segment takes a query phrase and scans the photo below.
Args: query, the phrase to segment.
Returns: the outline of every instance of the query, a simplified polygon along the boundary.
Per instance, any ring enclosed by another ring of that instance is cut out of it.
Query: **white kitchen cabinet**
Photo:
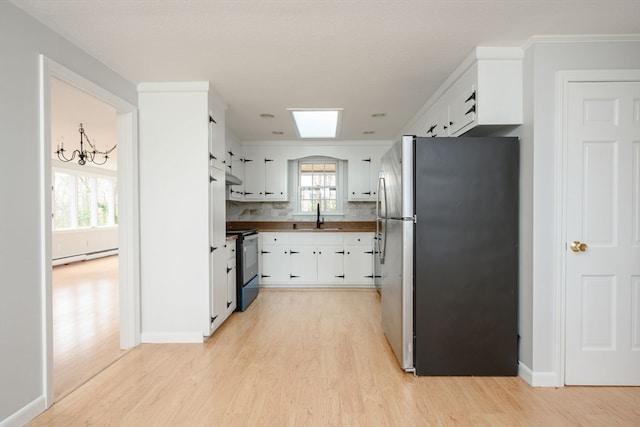
[[[244,200],[249,201],[287,201],[287,162],[283,157],[257,154],[244,155],[244,174],[245,178],[244,187]]]
[[[244,160],[242,155],[242,151],[237,147],[230,149],[229,152],[229,156],[231,160],[231,164],[230,173],[241,180],[243,184],[237,185],[229,185],[229,189],[228,192],[230,201],[231,200],[241,201],[244,200],[245,183],[244,185],[245,177],[245,173]]]
[[[227,276],[226,271],[228,263],[228,254],[226,248],[226,223],[225,210],[220,201],[225,199],[225,171],[210,167],[210,208],[209,208],[211,223],[210,230],[210,252],[211,256],[210,271],[210,333],[212,333],[227,319]]]
[[[218,314],[215,285],[221,283],[226,300],[226,256],[223,251],[225,237],[224,164],[211,158],[211,154],[224,153],[224,106],[213,94],[208,82],[185,83],[143,83],[138,86],[139,130],[140,246],[141,306],[141,342],[201,342],[219,325],[211,319]],[[212,112],[217,123],[210,122],[209,118]]]
[[[261,286],[268,286],[274,284],[281,284],[289,282],[291,272],[290,268],[289,241],[289,233],[259,233],[260,252],[259,269]]]
[[[317,282],[317,251],[315,247],[311,245],[299,244],[291,244],[289,252],[290,260],[290,283],[295,285],[298,284],[308,284]]]
[[[261,233],[261,286],[288,287],[359,287],[373,287],[373,233],[300,232],[269,232]]]
[[[212,166],[218,169],[225,170],[226,166],[226,156],[225,131],[225,113],[226,107],[220,103],[211,103],[209,111],[209,117],[208,121],[209,125],[209,155]]]
[[[226,312],[227,318],[236,309],[237,303],[236,281],[237,277],[236,254],[236,240],[232,238],[228,238],[226,242],[227,268],[227,279],[226,283],[227,287],[226,300]]]
[[[430,105],[412,128],[418,136],[475,136],[489,135],[498,127],[523,124],[523,71],[522,67],[523,51],[519,48],[477,47],[443,84],[425,106]]]
[[[374,283],[373,271],[374,263],[374,248],[373,233],[350,233],[345,234],[344,243],[345,258],[344,259],[344,283],[349,285],[370,286]]]
[[[345,247],[341,244],[339,245],[319,246],[316,248],[317,254],[317,283],[324,285],[336,284],[340,285],[344,283],[345,275]]]
[[[377,183],[381,157],[389,147],[370,147],[362,150],[357,150],[357,153],[353,154],[349,157],[347,166],[348,170],[348,201],[375,201],[377,197]]]

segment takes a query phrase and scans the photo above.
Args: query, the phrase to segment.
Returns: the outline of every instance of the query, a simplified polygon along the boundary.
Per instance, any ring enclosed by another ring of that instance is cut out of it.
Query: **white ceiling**
[[[134,82],[209,80],[228,104],[227,123],[240,140],[296,140],[295,126],[286,108],[339,107],[344,109],[339,140],[392,139],[397,135],[445,79],[475,46],[521,46],[533,35],[627,34],[640,33],[640,0],[254,0],[10,0]],[[274,119],[259,118],[260,113],[274,113]],[[387,113],[386,118],[371,118],[372,113]],[[271,131],[282,131],[285,135],[273,135]],[[374,135],[362,135],[369,130],[376,131]]]
[[[82,124],[86,136],[98,151],[106,152],[110,148],[117,144],[116,125],[117,113],[113,107],[96,98],[85,93],[53,77],[51,81],[51,141],[52,151],[56,151],[59,145],[63,142],[67,157],[71,157],[73,150],[80,148],[80,140],[79,125]],[[116,170],[117,166],[117,149],[109,154],[110,159],[101,167],[105,169]],[[97,161],[103,161],[103,157],[98,156]],[[52,158],[57,158],[56,154],[52,152]],[[77,164],[77,158],[70,163]],[[85,144],[84,149],[92,150]]]

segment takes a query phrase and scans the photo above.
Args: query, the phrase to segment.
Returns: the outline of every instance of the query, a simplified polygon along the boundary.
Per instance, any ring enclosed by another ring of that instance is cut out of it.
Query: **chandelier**
[[[109,154],[118,146],[116,145],[104,152],[99,151],[90,141],[85,132],[81,123],[79,124],[80,141],[80,148],[73,151],[70,158],[64,155],[65,151],[63,143],[57,146],[57,151],[55,151],[61,161],[66,162],[72,161],[78,156],[78,165],[84,165],[88,162],[91,162],[97,165],[102,165],[106,163],[109,158]],[[90,151],[84,149],[84,140],[92,150]],[[96,155],[104,156],[102,161],[96,160]]]

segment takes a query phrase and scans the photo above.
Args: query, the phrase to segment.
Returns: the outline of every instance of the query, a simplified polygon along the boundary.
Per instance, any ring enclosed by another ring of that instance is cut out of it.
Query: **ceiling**
[[[240,141],[298,139],[288,108],[344,108],[338,140],[394,139],[438,87],[475,46],[523,46],[533,35],[640,34],[640,0],[232,0],[10,0],[17,5],[135,83],[146,81],[209,81],[227,104],[227,124]],[[387,113],[384,118],[372,118],[373,113]],[[260,118],[261,113],[273,114],[274,118]]]

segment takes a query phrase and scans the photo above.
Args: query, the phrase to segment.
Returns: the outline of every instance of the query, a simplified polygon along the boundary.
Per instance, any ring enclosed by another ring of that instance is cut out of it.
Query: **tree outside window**
[[[117,224],[117,182],[115,178],[55,171],[53,181],[53,230],[66,230],[91,227],[112,226]]]

